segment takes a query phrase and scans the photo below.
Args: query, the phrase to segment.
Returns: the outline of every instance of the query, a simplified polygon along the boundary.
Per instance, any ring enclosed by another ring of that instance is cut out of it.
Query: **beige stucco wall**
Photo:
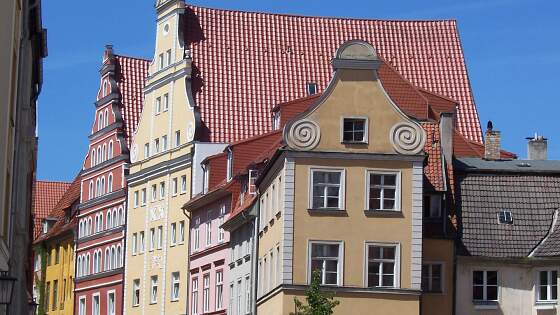
[[[74,290],[74,248],[73,235],[69,235],[65,239],[54,242],[46,242],[46,248],[50,253],[51,264],[46,266],[45,275],[45,289],[46,287],[46,283],[50,283],[49,304],[48,314],[65,315],[73,314],[74,308],[73,300],[74,296],[73,288]],[[54,288],[54,280],[58,281],[56,308],[53,308]],[[56,248],[58,248],[60,257],[59,262],[56,264]],[[64,283],[66,280],[66,288],[64,288]]]
[[[437,315],[445,315],[452,314],[453,306],[454,287],[453,282],[454,254],[454,240],[450,239],[434,239],[424,238],[423,243],[423,263],[442,263],[443,267],[443,293],[422,293],[422,314]]]

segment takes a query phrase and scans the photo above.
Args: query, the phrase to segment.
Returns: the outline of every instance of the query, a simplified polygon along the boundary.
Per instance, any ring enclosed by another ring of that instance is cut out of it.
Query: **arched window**
[[[107,193],[111,193],[112,192],[113,180],[113,176],[111,172],[108,176],[107,187]]]
[[[81,277],[81,267],[82,261],[81,256],[82,255],[78,256],[77,261],[77,269],[76,274],[77,272],[77,277]]]
[[[83,220],[80,220],[79,223],[78,236],[81,237],[82,237],[83,227]]]
[[[117,225],[121,225],[124,224],[124,217],[123,208],[121,205],[118,209],[118,213],[117,218],[118,216],[119,220],[117,220]]]
[[[112,215],[111,210],[108,210],[107,213],[106,225],[106,229],[110,229],[112,226]]]
[[[104,116],[104,125],[105,127],[108,126],[108,109],[105,109]]]
[[[99,224],[99,229],[100,231],[103,230],[103,215],[102,211],[99,215],[100,220],[98,221],[100,221]]]
[[[93,149],[91,150],[90,161],[90,167],[96,166],[95,165],[95,149]]]
[[[117,260],[116,255],[116,249],[114,245],[113,245],[111,249],[111,256],[112,260],[111,265],[113,269],[116,268],[116,264]]]
[[[94,193],[93,180],[91,180],[89,184],[88,198],[91,199],[95,198],[94,197]]]
[[[92,233],[92,219],[93,218],[89,217],[87,223],[88,221],[87,226],[87,235],[91,235]]]
[[[104,270],[106,271],[110,270],[110,260],[111,262],[110,255],[110,250],[108,246],[105,250],[105,261]]]
[[[96,164],[102,163],[101,162],[101,146],[98,146],[97,149],[97,155]]]
[[[101,186],[100,195],[104,195],[105,193],[105,178],[104,175],[101,179],[101,184],[100,184]]]
[[[121,250],[121,246],[119,243],[116,248],[116,261],[115,268],[117,268],[121,267],[121,254],[122,256]]]
[[[100,112],[98,116],[98,130],[102,129],[103,117],[102,113]]]
[[[108,159],[111,159],[113,156],[113,141],[111,141],[113,140],[109,141],[108,150]]]
[[[89,275],[90,273],[90,255],[91,254],[87,253],[86,258],[85,275]]]
[[[101,150],[102,154],[101,161],[103,162],[107,160],[106,151],[106,146],[105,142],[102,146],[102,152]]]
[[[114,227],[118,225],[117,209],[115,208],[114,207],[112,214],[113,219],[112,226]]]

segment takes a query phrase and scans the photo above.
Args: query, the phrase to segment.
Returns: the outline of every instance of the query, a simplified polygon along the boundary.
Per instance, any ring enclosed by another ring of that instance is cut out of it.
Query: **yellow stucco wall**
[[[454,289],[453,285],[454,241],[449,239],[434,239],[424,238],[423,243],[423,263],[442,263],[444,269],[443,274],[443,293],[423,293],[422,298],[422,314],[431,315],[444,315],[451,314],[453,309],[453,303]]]
[[[73,314],[74,280],[74,246],[73,237],[71,234],[69,237],[55,242],[46,242],[46,247],[50,254],[50,266],[47,260],[45,272],[45,291],[48,284],[50,284],[49,297],[49,304],[48,314],[55,315],[69,315]],[[58,282],[56,308],[54,304],[54,284],[56,280]],[[57,247],[59,252],[59,259],[57,264],[56,257]]]

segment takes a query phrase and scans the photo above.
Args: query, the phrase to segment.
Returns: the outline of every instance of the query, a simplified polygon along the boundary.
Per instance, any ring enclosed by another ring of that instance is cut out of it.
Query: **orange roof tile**
[[[71,183],[64,182],[50,181],[36,180],[33,186],[32,210],[33,216],[33,239],[37,238],[41,231],[41,222],[53,209],[70,186]]]

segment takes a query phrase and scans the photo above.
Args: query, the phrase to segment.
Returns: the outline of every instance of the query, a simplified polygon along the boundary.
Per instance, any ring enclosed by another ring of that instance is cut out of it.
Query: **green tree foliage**
[[[309,287],[306,291],[306,297],[307,305],[302,305],[304,304],[295,297],[294,300],[296,311],[289,314],[291,315],[329,315],[333,314],[333,310],[340,302],[335,300],[332,295],[322,291],[320,287],[321,279],[321,272],[318,270],[314,270],[311,283]]]

